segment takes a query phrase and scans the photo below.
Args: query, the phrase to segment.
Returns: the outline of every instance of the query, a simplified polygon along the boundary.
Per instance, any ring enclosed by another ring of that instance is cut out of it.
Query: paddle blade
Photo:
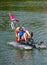
[[[15,17],[12,13],[9,13],[9,16],[12,21],[20,22],[19,21],[18,17],[17,19],[16,16]]]

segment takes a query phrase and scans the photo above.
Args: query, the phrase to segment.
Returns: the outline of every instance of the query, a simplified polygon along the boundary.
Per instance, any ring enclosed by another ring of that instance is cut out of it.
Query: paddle
[[[19,19],[11,13],[9,13],[10,20],[12,21],[10,25],[11,25],[12,30],[15,29],[14,22],[19,22]]]

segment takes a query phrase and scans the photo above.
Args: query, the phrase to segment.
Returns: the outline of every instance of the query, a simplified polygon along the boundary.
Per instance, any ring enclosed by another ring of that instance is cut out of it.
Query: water
[[[11,32],[7,31],[9,30],[5,31],[1,31],[0,29],[0,65],[47,65],[47,49],[43,49],[37,50],[39,49],[34,49],[29,51],[16,49],[16,48],[9,46],[7,44],[8,41],[15,41],[15,31]],[[47,46],[47,13],[37,12],[28,12],[20,11],[22,12],[16,11],[12,11],[12,13],[18,17],[20,21],[19,26],[21,23],[21,27],[22,25],[26,27],[29,31],[34,33],[34,36],[33,37],[36,42],[40,42],[41,40],[44,41],[44,42]],[[1,15],[0,16],[0,22],[2,22],[2,19],[5,18],[6,18],[5,12],[6,13],[7,12],[7,14],[11,11],[4,11],[0,11],[0,14],[3,14]]]
[[[0,65],[47,65],[47,49],[41,49],[37,50],[39,49],[35,49],[28,51],[24,50],[20,50],[13,47],[7,45],[7,42],[11,41],[15,41],[15,31],[11,31],[13,32],[9,31],[11,30],[10,26],[7,22],[11,23],[9,22],[11,22],[9,18],[9,12],[11,12],[21,21],[17,24],[18,23],[15,23],[15,27],[19,25],[22,26],[23,26],[31,32],[33,32],[34,36],[33,37],[34,41],[38,42],[39,44],[40,41],[44,41],[44,42],[47,46],[47,12],[43,12],[46,11],[47,11],[47,2],[45,2],[39,1],[41,2],[37,1],[39,2],[34,1],[36,2],[30,1],[32,2],[28,1],[25,1],[27,2],[12,2],[8,3],[10,2],[5,3],[5,2],[0,3],[1,7],[0,5]],[[17,11],[12,11],[14,10],[19,10]],[[5,5],[8,4],[8,6]],[[4,23],[5,21],[5,25]],[[7,11],[4,11],[5,10]]]

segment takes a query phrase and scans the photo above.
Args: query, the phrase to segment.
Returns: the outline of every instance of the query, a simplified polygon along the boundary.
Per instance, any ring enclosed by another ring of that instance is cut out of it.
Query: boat
[[[40,44],[35,44],[35,47],[38,49],[46,49],[47,47],[44,43],[38,43]]]
[[[18,43],[14,41],[10,42],[7,42],[7,44],[18,48],[28,50],[32,50],[32,46],[30,46]]]
[[[32,45],[27,45],[18,43],[14,41],[10,41],[12,42],[7,42],[7,44],[18,48],[28,50],[32,50],[33,48],[42,49],[46,49],[47,47],[44,43],[39,44],[34,42]]]
[[[34,48],[41,49],[47,48],[47,47],[42,40],[38,45],[38,42],[34,42],[34,40],[32,39],[30,40],[29,38],[28,43],[28,44],[23,42],[23,40],[21,45],[21,42],[19,43],[15,41],[8,42],[6,43],[12,46],[17,47],[21,49],[25,49],[28,50],[26,49],[30,50]],[[33,36],[33,32],[31,32],[32,38]],[[24,43],[24,44],[23,45],[23,43]]]
[[[37,47],[35,48],[42,49],[46,48],[46,45],[44,44],[40,45],[36,44],[35,46]]]

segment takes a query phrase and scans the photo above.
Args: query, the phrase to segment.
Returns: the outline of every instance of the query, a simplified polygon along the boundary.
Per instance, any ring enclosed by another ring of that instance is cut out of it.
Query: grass
[[[9,11],[15,11],[15,10],[21,11],[22,10],[22,11],[42,11],[43,12],[43,11],[47,11],[47,2],[45,1],[45,2],[43,2],[44,0],[41,0],[41,1],[40,0],[30,0],[30,1],[29,0],[22,0],[22,1],[21,0],[19,1],[18,0],[16,1],[16,0],[2,0],[0,4],[0,10],[9,10]],[[26,3],[25,1],[27,1]],[[35,1],[33,2],[33,1]],[[15,1],[15,2],[14,2]],[[24,1],[24,2],[23,1]],[[37,2],[38,1],[38,2]]]
[[[0,2],[9,2],[20,1],[47,1],[47,0],[0,0]]]
[[[41,11],[39,12],[43,11],[41,12],[46,11],[47,11],[47,6],[43,6],[45,7],[41,6],[37,7],[39,6],[27,6],[29,7],[25,6],[24,7],[14,6],[0,6],[0,10],[13,10],[13,11],[17,10],[22,11],[20,10],[25,11]]]

